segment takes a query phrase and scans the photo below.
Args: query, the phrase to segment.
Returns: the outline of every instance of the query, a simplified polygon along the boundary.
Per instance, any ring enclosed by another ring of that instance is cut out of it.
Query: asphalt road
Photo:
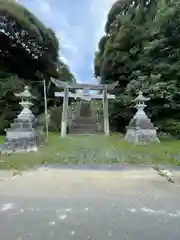
[[[0,240],[68,240],[72,239],[77,240],[105,240],[109,239],[114,240],[149,240],[156,239],[161,240],[180,239],[180,187],[178,183],[173,184],[169,183],[154,171],[149,169],[117,171],[73,170],[41,169],[41,170],[29,172],[20,176],[10,178],[0,182]]]

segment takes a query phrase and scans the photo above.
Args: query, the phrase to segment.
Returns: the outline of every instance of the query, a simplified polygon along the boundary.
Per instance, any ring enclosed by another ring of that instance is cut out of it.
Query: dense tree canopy
[[[1,25],[0,34],[1,44],[0,48],[2,63],[9,71],[14,72],[23,78],[34,77],[34,73],[38,70],[39,71],[49,70],[54,76],[57,76],[56,67],[56,62],[58,58],[59,43],[55,36],[54,32],[50,29],[48,29],[31,13],[21,5],[12,1],[0,0],[0,17]]]
[[[59,42],[53,30],[44,26],[33,14],[21,5],[14,1],[6,0],[0,0],[0,56],[0,131],[2,132],[5,127],[9,126],[9,122],[14,118],[19,110],[18,100],[14,97],[13,93],[21,90],[26,83],[31,87],[31,91],[37,96],[37,102],[34,108],[35,112],[38,114],[42,112],[44,107],[43,96],[43,84],[38,81],[46,80],[48,88],[48,97],[53,99],[47,102],[50,106],[54,104],[54,86],[50,82],[51,77],[63,79],[65,81],[75,81],[74,77],[70,71],[69,67],[60,60],[59,55]]]
[[[180,133],[180,106],[179,102],[180,96],[180,62],[179,58],[180,54],[180,4],[178,0],[123,0],[116,2],[109,11],[105,28],[105,34],[99,42],[99,49],[95,55],[94,67],[96,77],[99,77],[103,83],[107,83],[119,81],[119,87],[116,89],[117,99],[116,103],[111,106],[111,124],[116,126],[116,129],[123,130],[132,116],[133,112],[133,107],[131,101],[140,88],[147,96],[151,97],[147,110],[160,130],[174,134]]]

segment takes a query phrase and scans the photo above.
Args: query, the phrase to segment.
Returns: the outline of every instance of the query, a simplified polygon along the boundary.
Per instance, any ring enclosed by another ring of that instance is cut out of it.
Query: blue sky
[[[93,65],[94,53],[97,47],[98,42],[104,32],[104,27],[106,20],[107,14],[114,0],[16,0],[22,4],[26,7],[42,21],[46,26],[51,28],[55,31],[57,36],[60,41],[60,55],[62,59],[69,65],[71,70],[74,74],[78,82],[93,83],[96,81],[93,77]]]

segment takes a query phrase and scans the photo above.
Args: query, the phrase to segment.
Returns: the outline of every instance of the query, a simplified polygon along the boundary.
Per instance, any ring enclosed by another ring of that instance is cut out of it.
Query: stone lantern
[[[144,108],[148,105],[144,104],[151,99],[144,97],[142,91],[140,91],[138,97],[137,97],[132,101],[136,103],[135,107],[137,108],[137,111],[133,118],[131,120],[127,128],[127,131],[124,139],[131,143],[140,144],[147,144],[153,142],[159,142],[159,140],[157,136],[157,129],[153,124],[144,111]]]
[[[2,148],[1,152],[4,153],[22,152],[37,151],[39,146],[43,141],[44,139],[43,128],[39,126],[37,118],[34,116],[30,109],[33,105],[32,100],[36,98],[30,93],[29,88],[28,86],[25,86],[24,91],[20,93],[15,93],[15,96],[21,98],[20,104],[23,108],[21,112],[14,121],[9,129],[7,129],[6,134],[5,142]]]
[[[33,102],[32,104],[31,100],[36,98],[30,93],[29,88],[28,86],[25,86],[24,91],[20,93],[14,93],[15,96],[21,98],[21,102],[19,103],[22,107],[23,109],[20,114],[19,114],[17,118],[20,119],[33,119],[34,117],[34,116],[29,108],[33,106]]]

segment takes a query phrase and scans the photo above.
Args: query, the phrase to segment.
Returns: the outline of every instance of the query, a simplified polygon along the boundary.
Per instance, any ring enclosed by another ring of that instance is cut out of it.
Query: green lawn
[[[56,163],[65,164],[100,164],[123,163],[129,163],[133,164],[137,163],[156,164],[165,164],[180,165],[180,141],[176,140],[172,141],[166,141],[159,143],[147,146],[135,146],[127,143],[123,139],[119,134],[115,134],[109,137],[106,137],[102,135],[93,136],[79,136],[81,135],[70,136],[66,138],[62,138],[58,135],[50,134],[49,141],[44,147],[40,148],[37,153],[27,153],[13,154],[9,156],[0,156],[0,169],[10,169],[12,168],[24,170],[35,165],[44,164],[52,164]],[[1,137],[0,142],[4,141]]]

